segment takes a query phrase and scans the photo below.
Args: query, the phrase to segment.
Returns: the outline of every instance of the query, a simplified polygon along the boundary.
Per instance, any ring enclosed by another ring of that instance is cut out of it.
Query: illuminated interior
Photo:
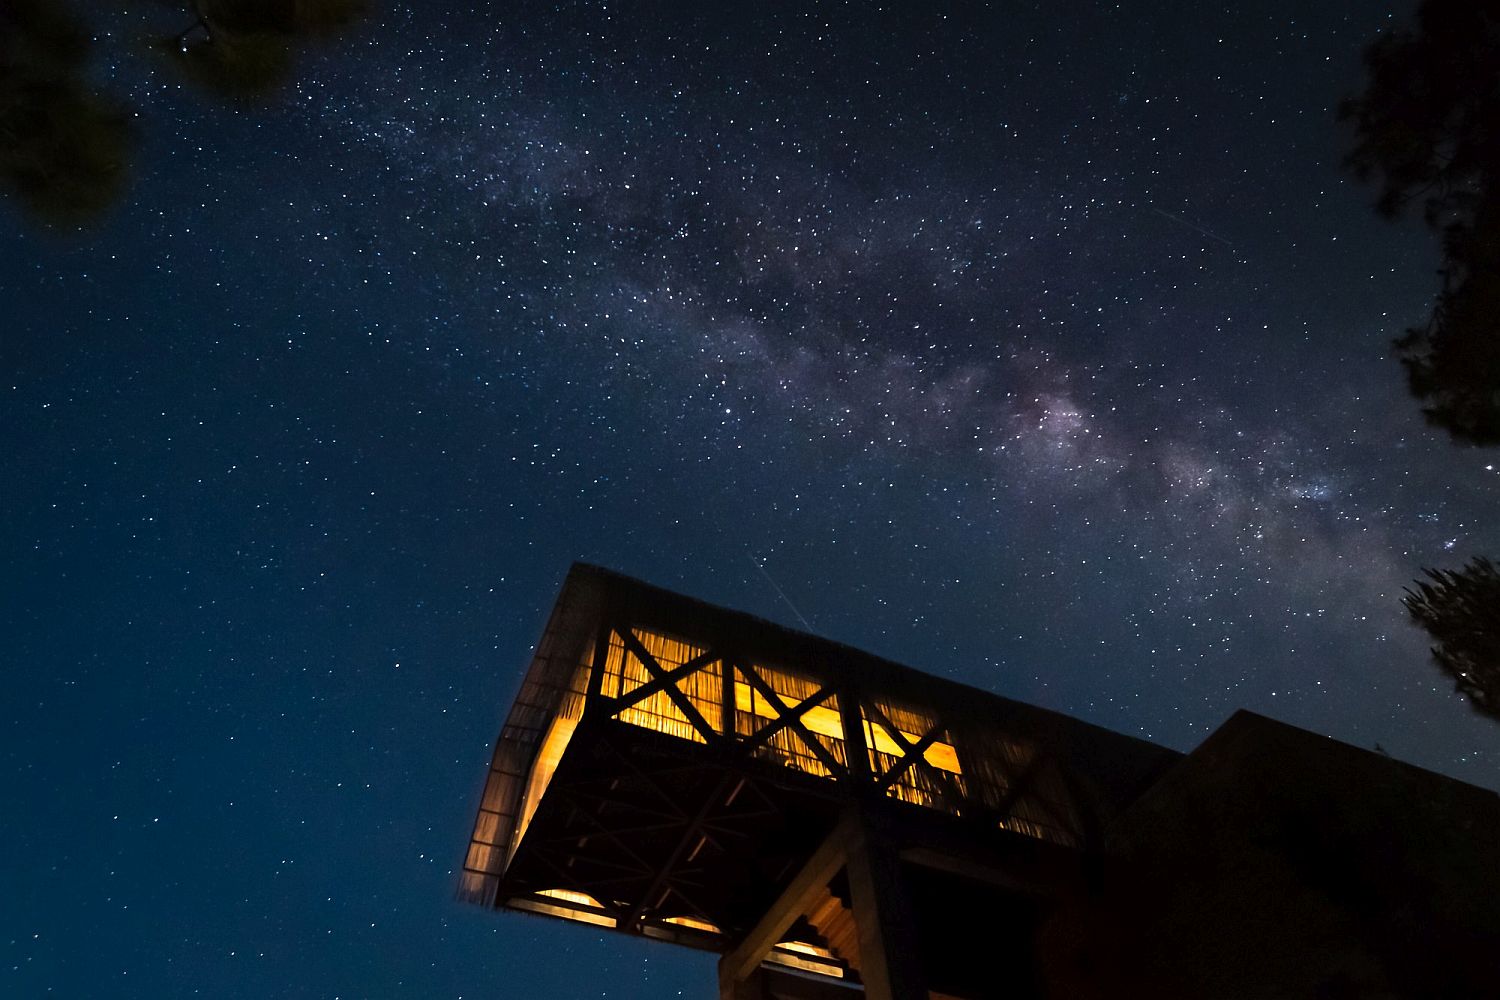
[[[622,722],[704,744],[708,738],[658,678],[702,657],[702,665],[669,682],[714,733],[725,733],[723,687],[727,673],[733,684],[733,735],[751,741],[764,731],[754,754],[809,774],[828,778],[847,765],[845,733],[838,697],[815,680],[788,671],[759,664],[734,664],[707,656],[708,648],[639,627],[630,631],[630,641],[611,631],[600,689],[604,697],[629,700],[630,694],[655,681],[657,689],[615,713]],[[898,772],[886,788],[890,797],[924,806],[957,812],[955,802],[965,794],[963,772],[954,743],[930,712],[882,700],[860,710],[871,770],[879,777]],[[642,662],[635,644],[655,661],[655,672]],[[911,750],[921,745],[921,763],[908,759]],[[784,712],[794,717],[797,724],[780,723]]]
[[[571,682],[558,711],[549,724],[528,777],[520,812],[510,844],[507,859],[514,854],[558,765],[583,713],[590,669],[585,662],[575,669]]]
[[[718,926],[710,922],[689,917],[679,916],[663,918],[662,922],[714,934],[721,934],[724,932]]]
[[[887,787],[888,796],[910,803],[957,813],[959,801],[966,792],[957,750],[938,721],[929,712],[883,699],[874,699],[862,711],[865,741],[873,773],[883,776],[897,770],[898,776]],[[920,764],[909,758],[910,751],[924,744]]]
[[[838,779],[848,766],[844,721],[838,695],[818,680],[777,667],[734,661],[712,655],[707,646],[640,627],[628,632],[610,631],[600,678],[600,695],[623,702],[613,714],[622,722],[700,744],[709,742],[709,734],[728,734],[751,745],[753,755],[814,776]],[[1069,841],[1072,817],[1053,775],[1032,773],[1033,750],[1010,740],[981,740],[967,751],[979,763],[976,774],[967,774],[953,735],[930,710],[886,698],[865,696],[859,708],[864,748],[873,775],[884,783],[888,797],[957,814],[970,795],[993,806],[1003,803],[1008,814],[999,824],[1004,829],[1042,839]],[[582,716],[593,654],[576,667],[559,710],[548,723],[525,785],[507,856],[513,856]],[[1030,787],[1025,795],[1010,794],[1017,775],[1030,773]],[[732,701],[723,698],[726,679],[732,684]]]
[[[714,613],[638,602],[624,585],[601,586],[585,573],[560,596],[501,730],[484,787],[458,891],[463,898],[715,951],[732,938],[723,928],[741,926],[740,902],[759,874],[746,862],[767,835],[796,816],[809,831],[844,800],[839,787],[857,781],[891,802],[982,821],[992,832],[1078,845],[1092,788],[1078,782],[1071,758],[1056,753],[1049,720],[1032,718],[1001,701],[990,704],[853,651],[804,636],[782,642],[770,626],[761,641],[760,622],[720,628]],[[857,937],[844,903],[828,893],[826,911],[771,949],[766,961],[821,976],[844,977],[860,969]],[[683,818],[659,809],[658,796],[694,803]]]
[[[845,978],[845,972],[837,957],[827,949],[799,942],[790,942],[784,941],[777,944],[766,957],[767,962],[835,978]]]
[[[734,688],[736,736],[751,738],[781,718],[781,713],[759,686],[750,683],[748,670],[770,690],[785,709],[795,714],[804,733],[794,726],[784,726],[767,739],[755,755],[819,777],[834,777],[827,763],[828,757],[841,766],[846,764],[844,733],[837,696],[830,693],[809,705],[824,692],[820,684],[782,670],[757,665],[736,670]],[[810,745],[809,739],[818,742],[817,749]],[[820,748],[827,757],[818,754]]]
[[[510,900],[508,904],[514,908],[566,919],[602,927],[613,928],[617,926],[617,920],[606,912],[597,899],[584,893],[559,889],[549,889],[536,892],[536,898],[521,897]]]
[[[624,709],[617,716],[621,720],[647,729],[702,743],[707,740],[666,690],[659,690]],[[618,634],[611,632],[600,692],[611,699],[626,696],[653,680],[652,674]],[[718,663],[711,663],[676,682],[675,686],[715,731],[722,731],[721,683]],[[703,654],[706,650],[683,641],[635,628],[631,634],[662,669],[670,671]]]
[[[730,666],[718,659],[708,659],[699,667],[671,683],[714,733],[725,733],[723,687],[726,671],[733,677],[733,733],[749,739],[781,719],[783,710],[795,716],[801,726],[782,725],[774,730],[756,750],[756,755],[813,775],[832,778],[829,760],[841,766],[846,763],[843,726],[837,697],[810,680],[785,671],[760,665]],[[664,685],[615,713],[621,721],[698,743],[707,743],[707,738]],[[631,644],[614,631],[610,635],[601,683],[602,696],[626,699],[656,679]],[[653,659],[660,672],[672,672],[707,653],[704,647],[644,629],[631,629],[631,638]]]
[[[591,895],[571,890],[557,889],[538,890],[539,895],[599,909],[604,909],[603,905]]]

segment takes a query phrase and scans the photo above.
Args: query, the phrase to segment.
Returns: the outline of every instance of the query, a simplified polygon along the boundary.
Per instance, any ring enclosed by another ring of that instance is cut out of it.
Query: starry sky
[[[1370,192],[1341,175],[1337,101],[1360,87],[1360,50],[1410,7],[1340,0],[1324,4],[1057,4],[845,6],[388,6],[355,33],[309,54],[288,91],[258,111],[217,107],[132,50],[124,30],[100,38],[100,74],[141,111],[134,184],[104,224],[81,236],[49,235],[0,204],[0,616],[6,696],[0,704],[1,994],[18,997],[656,997],[712,993],[712,958],[576,926],[461,906],[453,891],[493,740],[565,570],[577,558],[862,647],[926,670],[1186,751],[1242,706],[1487,787],[1500,786],[1500,728],[1474,715],[1435,670],[1398,597],[1420,568],[1500,551],[1500,453],[1458,449],[1424,426],[1387,344],[1430,310],[1438,253],[1421,227],[1376,219]]]

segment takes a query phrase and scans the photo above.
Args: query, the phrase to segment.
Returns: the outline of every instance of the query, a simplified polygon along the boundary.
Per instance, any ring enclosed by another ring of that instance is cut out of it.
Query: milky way
[[[1418,562],[1494,536],[1461,514],[1496,489],[1478,462],[1445,452],[1402,405],[1384,338],[1422,304],[1420,240],[1377,228],[1332,166],[1340,139],[1328,117],[1292,133],[1277,132],[1277,118],[1325,114],[1348,76],[1300,64],[1299,88],[1229,88],[1248,119],[1205,125],[1190,88],[1138,79],[1103,108],[1097,94],[1065,96],[1060,107],[983,101],[1025,81],[1036,61],[946,72],[948,105],[818,91],[813,70],[800,97],[703,60],[673,85],[643,86],[625,61],[584,47],[588,81],[561,98],[547,59],[509,67],[493,93],[494,70],[450,60],[389,74],[319,120],[329,138],[368,147],[393,171],[429,187],[441,243],[475,249],[462,288],[499,317],[487,334],[510,345],[517,296],[538,325],[522,363],[585,369],[604,402],[633,398],[676,454],[666,467],[682,478],[704,461],[730,462],[715,480],[745,476],[733,506],[796,510],[798,536],[856,545],[861,531],[897,528],[930,557],[909,564],[914,580],[949,575],[1007,591],[1037,577],[1065,579],[1076,607],[1112,606],[1134,639],[1151,645],[1146,619],[1189,620],[1201,631],[1125,684],[1133,698],[1163,682],[1222,688],[1197,725],[1266,685],[1261,672],[1230,652],[1277,632],[1281,656],[1332,642],[1403,667],[1389,678],[1404,685],[1422,647],[1390,609]],[[1355,679],[1328,665],[1270,683],[1305,696]],[[1240,177],[1193,171],[1206,152],[1192,133],[1234,149]],[[1254,125],[1305,155],[1304,178],[1285,178],[1286,147],[1256,154]],[[884,60],[919,61],[922,53],[875,49],[865,67],[873,81]],[[790,557],[782,569],[795,588],[825,585]],[[744,542],[767,555],[785,546],[782,528]],[[457,333],[465,352],[494,350],[482,329]],[[428,101],[434,74],[467,100]],[[726,40],[701,24],[695,39],[708,52]],[[883,130],[906,141],[891,150],[868,141]],[[789,464],[805,482],[759,474]],[[1328,274],[1371,271],[1333,289]],[[1148,109],[1153,99],[1174,109],[1158,121]]]
[[[1500,551],[1500,455],[1456,449],[1421,424],[1387,344],[1429,310],[1435,248],[1416,224],[1384,224],[1339,169],[1338,99],[1359,85],[1359,51],[1392,19],[1353,3],[1314,11],[1112,10],[824,14],[696,9],[648,18],[611,7],[519,10],[499,18],[393,8],[351,43],[313,53],[295,88],[265,110],[225,113],[130,60],[110,67],[141,108],[141,164],[128,203],[86,240],[45,238],[17,222],[0,242],[5,424],[16,445],[5,495],[9,660],[21,679],[4,757],[30,826],[12,832],[21,906],[4,917],[15,995],[413,996],[588,995],[655,997],[712,985],[707,960],[533,920],[471,912],[450,897],[490,744],[556,587],[575,557],[836,638],[923,669],[1185,749],[1242,706],[1494,788],[1500,730],[1473,716],[1433,668],[1398,599],[1420,568]],[[535,949],[576,960],[517,967]]]

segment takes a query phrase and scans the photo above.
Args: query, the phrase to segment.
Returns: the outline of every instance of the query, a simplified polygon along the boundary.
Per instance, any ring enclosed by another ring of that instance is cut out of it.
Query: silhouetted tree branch
[[[99,218],[121,196],[128,176],[133,135],[130,108],[100,92],[87,75],[94,34],[67,0],[0,0],[0,191],[16,199],[31,217],[50,225],[77,227]],[[161,36],[153,47],[203,93],[239,104],[266,99],[291,80],[300,48],[351,25],[367,12],[367,0],[162,0],[156,5],[179,12],[187,23],[181,30]]]
[[[365,13],[365,0],[194,0],[188,6],[193,20],[180,33],[162,42],[161,50],[191,79],[219,97],[237,100],[254,100],[276,91],[290,79],[296,48],[304,41],[345,28]]]
[[[1342,103],[1339,117],[1352,124],[1355,142],[1345,161],[1356,177],[1379,184],[1378,212],[1393,217],[1415,202],[1422,203],[1425,222],[1443,235],[1442,285],[1429,320],[1394,342],[1413,394],[1424,403],[1423,414],[1460,444],[1500,445],[1500,7],[1463,0],[1425,0],[1418,9],[1416,29],[1390,32],[1366,52],[1367,82],[1363,93]]]
[[[0,4],[0,174],[0,186],[34,216],[51,224],[74,225],[96,216],[112,203],[124,186],[131,137],[125,107],[93,91],[83,76],[91,39],[81,22],[52,0],[7,0]]]
[[[1459,570],[1424,570],[1429,582],[1418,581],[1416,591],[1408,589],[1403,602],[1415,620],[1436,641],[1431,653],[1438,667],[1454,679],[1457,688],[1478,712],[1500,721],[1500,569],[1486,558],[1475,558]]]
[[[1376,209],[1391,218],[1419,202],[1426,224],[1442,234],[1441,284],[1429,319],[1394,342],[1396,353],[1429,422],[1445,429],[1456,444],[1500,445],[1500,6],[1463,0],[1421,0],[1414,28],[1384,35],[1366,51],[1367,82],[1363,93],[1342,103],[1339,117],[1353,126],[1354,142],[1345,164],[1357,177],[1380,186]],[[1413,618],[1433,638],[1432,658],[1478,711],[1500,721],[1500,575],[1491,561],[1477,557],[1457,571],[1428,569],[1403,601]]]

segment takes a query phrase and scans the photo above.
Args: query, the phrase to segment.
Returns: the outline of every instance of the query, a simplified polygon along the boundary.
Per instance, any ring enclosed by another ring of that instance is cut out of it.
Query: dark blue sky
[[[452,893],[493,739],[557,587],[575,557],[796,626],[779,586],[819,633],[988,689],[1186,750],[1241,706],[1491,788],[1500,783],[1500,729],[1474,716],[1434,669],[1397,599],[1418,568],[1500,551],[1500,453],[1458,450],[1423,425],[1386,345],[1429,310],[1437,254],[1417,224],[1383,224],[1340,169],[1335,103],[1359,85],[1359,51],[1406,7],[1348,2],[1208,8],[1198,4],[902,12],[509,6],[503,15],[389,7],[365,30],[309,60],[285,97],[248,114],[210,106],[139,56],[123,30],[99,42],[100,70],[141,110],[139,167],[126,199],[99,229],[80,237],[48,236],[0,205],[0,454],[3,833],[0,994],[21,997],[654,997],[711,993],[712,959],[544,920],[462,908]]]

